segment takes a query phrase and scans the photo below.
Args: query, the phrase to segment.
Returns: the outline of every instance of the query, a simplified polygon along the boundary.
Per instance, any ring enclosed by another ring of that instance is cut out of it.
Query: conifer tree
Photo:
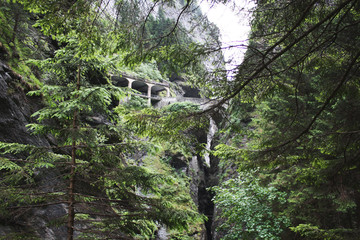
[[[27,126],[33,134],[44,135],[54,139],[52,146],[38,146],[15,143],[0,143],[2,176],[1,181],[1,211],[8,220],[18,209],[30,209],[51,205],[65,204],[67,213],[53,223],[59,226],[67,225],[67,240],[79,237],[92,239],[97,238],[111,238],[130,239],[137,236],[148,238],[153,236],[159,225],[164,225],[171,229],[186,230],[190,222],[200,219],[196,210],[192,208],[191,199],[171,193],[173,177],[155,173],[129,160],[134,152],[143,150],[147,145],[132,133],[133,128],[128,128],[124,123],[126,113],[117,111],[115,107],[121,98],[128,96],[129,91],[113,86],[107,77],[113,59],[106,57],[112,42],[107,27],[100,31],[98,27],[107,25],[95,10],[98,6],[86,1],[79,1],[71,5],[59,5],[57,1],[20,1],[26,8],[39,16],[37,23],[44,33],[50,35],[62,46],[55,53],[53,58],[33,62],[43,71],[45,82],[41,88],[28,94],[43,97],[45,106],[31,116],[37,121]],[[67,21],[65,25],[61,25],[63,20]],[[100,80],[101,84],[93,84]],[[116,37],[122,36],[120,32]]]
[[[274,188],[285,197],[286,201],[280,204],[268,203],[271,213],[279,217],[287,217],[290,221],[290,228],[283,226],[278,236],[282,239],[356,239],[359,231],[359,190],[355,184],[358,175],[359,145],[359,77],[360,55],[359,36],[359,1],[261,1],[258,6],[253,21],[250,46],[243,63],[238,69],[238,77],[230,91],[231,126],[229,131],[231,138],[231,146],[223,144],[217,145],[217,154],[230,164],[236,162],[241,176],[250,169],[256,169],[260,173],[249,175],[258,184],[256,191],[269,191]],[[239,187],[226,185],[218,190],[218,200],[223,207],[232,202],[222,198]],[[241,227],[244,223],[240,220],[233,225],[229,217],[224,227]],[[246,218],[247,212],[240,208],[233,210]],[[254,195],[252,191],[240,202],[244,203]],[[263,201],[251,207],[255,210],[261,208]],[[276,230],[274,226],[268,224],[268,230]],[[229,213],[230,207],[223,212]]]

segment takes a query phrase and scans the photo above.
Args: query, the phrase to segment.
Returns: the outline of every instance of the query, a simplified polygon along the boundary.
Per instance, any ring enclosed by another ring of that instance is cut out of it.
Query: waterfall
[[[207,136],[206,151],[204,155],[204,159],[207,166],[210,167],[210,156],[209,152],[211,149],[211,144],[215,134],[216,133],[218,129],[215,122],[212,117],[209,117],[209,128]]]

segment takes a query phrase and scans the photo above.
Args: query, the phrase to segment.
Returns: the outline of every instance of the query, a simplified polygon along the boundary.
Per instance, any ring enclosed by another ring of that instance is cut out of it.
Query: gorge
[[[201,11],[198,2],[191,0],[158,1],[118,0],[35,0],[0,1],[0,239],[180,239],[184,240],[295,239],[359,239],[360,223],[360,157],[360,37],[360,2],[356,0],[277,0],[260,0],[248,7],[240,10],[234,1],[210,1],[208,3],[233,5],[235,13],[252,15],[248,42],[221,43],[219,30]],[[241,52],[246,47],[243,60],[232,65],[223,55],[223,48]]]

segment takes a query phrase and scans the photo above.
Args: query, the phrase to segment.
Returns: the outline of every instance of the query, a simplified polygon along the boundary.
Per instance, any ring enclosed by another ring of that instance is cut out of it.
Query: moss
[[[0,236],[0,240],[9,240],[7,239],[16,240],[39,240],[40,238],[36,236],[33,232],[22,232],[17,230],[16,232],[9,233],[4,236]]]

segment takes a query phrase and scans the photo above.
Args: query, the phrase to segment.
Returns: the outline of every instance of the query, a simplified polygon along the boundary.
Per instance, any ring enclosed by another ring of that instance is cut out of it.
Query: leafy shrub
[[[217,229],[226,232],[223,240],[254,239],[281,239],[280,235],[285,227],[289,226],[289,220],[274,210],[286,202],[285,193],[281,192],[274,187],[270,186],[263,186],[256,175],[256,171],[240,172],[239,177],[226,181],[221,186],[212,188],[216,194],[214,201],[216,205],[221,211],[221,217],[226,221]]]
[[[186,102],[186,101],[184,102],[179,102],[173,103],[167,106],[166,110],[171,111],[169,112],[173,112],[186,111],[184,112],[198,111],[199,109],[199,105],[191,102]]]

